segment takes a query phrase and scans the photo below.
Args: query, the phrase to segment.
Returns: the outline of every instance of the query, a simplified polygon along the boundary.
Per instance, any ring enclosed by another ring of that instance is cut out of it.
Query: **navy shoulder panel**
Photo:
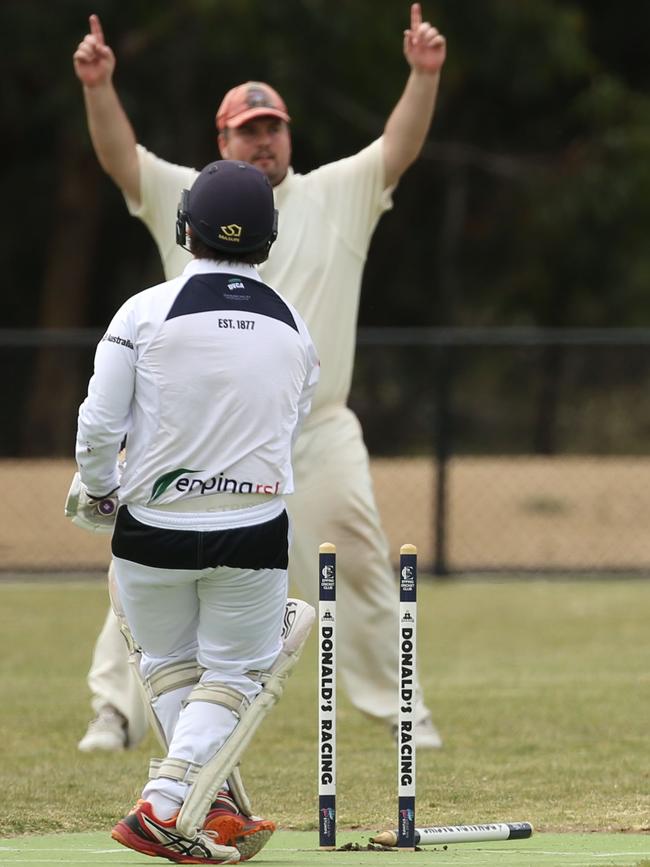
[[[298,329],[293,314],[285,302],[266,284],[252,279],[223,273],[194,275],[185,283],[173,303],[167,315],[166,320],[186,315],[212,311],[234,310],[258,314],[281,321],[297,331]]]

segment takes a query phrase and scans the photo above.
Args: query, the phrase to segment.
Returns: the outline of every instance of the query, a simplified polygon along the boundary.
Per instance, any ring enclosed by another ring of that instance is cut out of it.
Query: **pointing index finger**
[[[411,15],[410,28],[412,32],[416,31],[422,22],[422,13],[420,3],[413,3],[411,6]]]
[[[104,44],[104,36],[103,31],[99,17],[95,14],[91,14],[89,20],[90,24],[90,28],[91,34],[95,36],[99,43]]]

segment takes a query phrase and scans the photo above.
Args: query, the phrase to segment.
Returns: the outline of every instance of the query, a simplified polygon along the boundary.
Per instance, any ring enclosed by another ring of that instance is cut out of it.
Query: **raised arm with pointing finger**
[[[112,80],[116,62],[113,51],[105,42],[102,27],[98,16],[93,14],[89,19],[90,31],[79,44],[73,56],[74,69],[83,86],[89,132],[98,159],[102,167],[131,200],[140,201],[140,182],[135,133],[117,95]]]
[[[404,32],[404,54],[411,70],[405,89],[397,104],[389,117],[384,130],[384,145],[385,179],[387,187],[396,184],[403,173],[417,158],[425,141],[433,116],[441,71],[446,55],[446,40],[429,22],[423,22],[420,4],[415,2],[411,8],[411,27]]]
[[[394,642],[386,638],[397,633],[397,585],[374,496],[368,456],[358,419],[347,406],[354,360],[358,306],[364,266],[373,232],[384,211],[392,207],[391,191],[422,148],[433,115],[446,42],[436,28],[423,20],[419,3],[410,9],[410,25],[403,35],[403,51],[410,70],[405,88],[379,137],[357,153],[300,175],[291,170],[290,114],[280,94],[265,82],[249,81],[229,90],[215,114],[221,156],[252,163],[270,179],[279,216],[279,234],[268,259],[259,269],[266,283],[278,285],[306,322],[321,359],[321,375],[311,415],[297,441],[294,454],[295,493],[287,500],[294,530],[288,570],[307,600],[314,600],[314,570],[319,544],[325,540],[337,543],[341,602],[339,663],[342,682],[354,706],[392,731],[397,721],[398,659]],[[83,84],[90,131],[101,164],[123,190],[130,212],[146,224],[159,248],[167,278],[176,277],[187,263],[188,254],[175,244],[176,210],[182,189],[191,187],[197,172],[160,158],[138,144],[111,82],[115,60],[103,37],[98,18],[91,16],[91,30],[75,53],[75,70]],[[442,743],[418,688],[413,741],[419,747],[439,747]],[[125,716],[130,734],[135,710],[113,689],[111,703]],[[92,684],[98,684],[97,672],[109,667],[104,653],[96,651]],[[95,749],[97,741],[89,730],[81,749]],[[117,732],[116,747],[125,745],[122,732]]]

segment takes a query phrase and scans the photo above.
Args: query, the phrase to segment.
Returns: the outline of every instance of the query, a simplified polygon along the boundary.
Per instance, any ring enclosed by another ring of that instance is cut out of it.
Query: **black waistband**
[[[189,530],[164,529],[144,524],[133,517],[123,505],[118,512],[112,543],[112,553],[116,557],[155,568],[182,569],[200,569],[222,566],[246,569],[288,569],[288,518],[286,510],[272,520],[256,525],[208,532]]]

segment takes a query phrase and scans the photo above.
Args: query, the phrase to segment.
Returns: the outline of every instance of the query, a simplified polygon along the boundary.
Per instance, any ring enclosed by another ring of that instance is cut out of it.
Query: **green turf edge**
[[[438,865],[485,865],[489,867],[557,867],[590,867],[599,863],[621,867],[632,867],[650,858],[650,834],[554,834],[538,833],[528,840],[452,844],[448,846],[427,847],[415,853],[359,851],[320,852],[317,847],[317,837],[314,832],[294,831],[280,831],[275,834],[267,846],[254,860],[260,864],[326,864],[335,860],[360,865],[381,863],[387,867],[404,863],[405,857]],[[123,849],[105,832],[57,834],[0,839],[0,864],[110,864],[114,865],[170,863],[162,859],[154,861],[150,857]],[[356,843],[364,847],[369,841],[370,833],[366,831],[339,832],[337,844]]]

